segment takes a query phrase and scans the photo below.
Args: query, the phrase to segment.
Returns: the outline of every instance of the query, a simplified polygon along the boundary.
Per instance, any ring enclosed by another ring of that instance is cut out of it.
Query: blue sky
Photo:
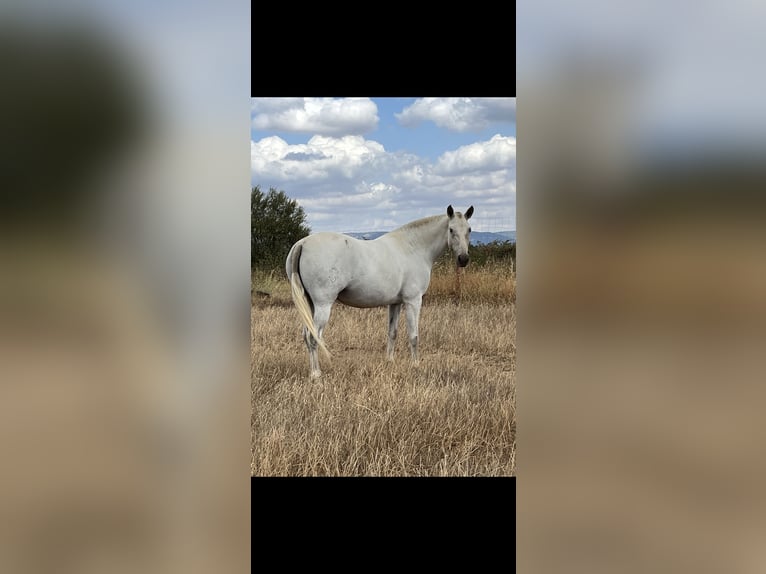
[[[312,231],[364,231],[389,230],[415,219],[444,212],[450,203],[459,212],[474,204],[475,212],[472,227],[479,232],[515,229],[516,186],[515,181],[516,145],[515,98],[253,98],[251,102],[251,182],[265,191],[274,186],[304,206]]]

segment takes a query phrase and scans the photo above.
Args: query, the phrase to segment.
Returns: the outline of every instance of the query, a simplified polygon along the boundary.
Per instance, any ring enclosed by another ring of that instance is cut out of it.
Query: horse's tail
[[[292,254],[291,277],[290,281],[292,298],[297,309],[302,322],[316,341],[325,356],[329,358],[331,354],[320,337],[314,323],[313,316],[301,277],[300,278],[299,264],[302,251],[302,244],[298,243],[295,247]]]

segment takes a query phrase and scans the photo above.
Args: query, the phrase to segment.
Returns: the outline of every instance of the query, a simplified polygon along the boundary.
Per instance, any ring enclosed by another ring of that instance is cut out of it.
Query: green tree
[[[271,187],[266,195],[260,190],[260,186],[254,186],[251,191],[251,268],[270,270],[277,269],[284,269],[285,260],[292,245],[301,238],[309,235],[310,229],[306,223],[306,214],[296,201],[291,199],[283,192]]]

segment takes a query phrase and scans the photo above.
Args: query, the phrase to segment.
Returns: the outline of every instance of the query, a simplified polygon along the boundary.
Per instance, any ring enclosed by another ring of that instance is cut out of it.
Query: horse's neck
[[[421,226],[411,237],[409,242],[414,252],[422,256],[432,264],[436,261],[446,248],[447,246],[446,236],[447,232],[447,219],[437,218],[431,223]]]

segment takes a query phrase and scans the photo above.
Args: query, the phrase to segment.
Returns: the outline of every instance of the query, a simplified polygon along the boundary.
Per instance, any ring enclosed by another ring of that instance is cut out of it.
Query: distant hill
[[[476,245],[490,243],[494,241],[501,241],[499,242],[509,241],[515,243],[516,241],[516,230],[508,230],[510,231],[488,232],[471,232],[471,243]]]
[[[507,241],[516,242],[516,230],[507,230],[509,231],[489,232],[471,232],[471,244],[477,245],[490,243],[494,241]],[[347,233],[345,234],[358,239],[374,240],[387,232],[373,231],[371,232],[357,232]]]

